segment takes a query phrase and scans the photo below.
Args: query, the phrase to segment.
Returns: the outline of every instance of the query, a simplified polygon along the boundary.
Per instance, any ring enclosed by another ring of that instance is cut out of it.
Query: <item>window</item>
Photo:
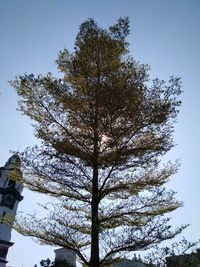
[[[8,186],[14,188],[16,183],[15,181],[11,180],[9,180]]]

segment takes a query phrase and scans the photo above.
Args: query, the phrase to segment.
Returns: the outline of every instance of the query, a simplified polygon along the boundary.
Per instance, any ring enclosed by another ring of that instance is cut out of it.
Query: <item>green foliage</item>
[[[51,260],[49,258],[45,260],[41,260],[40,265],[40,266],[45,267],[53,267],[52,264]]]
[[[45,267],[74,267],[65,260],[61,260],[51,261],[49,258],[45,260],[41,260],[40,265],[40,266]]]
[[[46,208],[49,212],[49,216],[40,220],[34,215],[19,219],[15,226],[18,231],[26,235],[37,237],[40,242],[48,244],[54,244],[72,249],[86,265],[98,267],[102,264],[107,264],[129,252],[148,248],[152,245],[173,237],[180,232],[184,227],[173,230],[169,224],[169,220],[164,215],[183,205],[175,199],[173,191],[167,191],[164,187],[170,176],[176,173],[178,164],[170,162],[163,167],[160,163],[161,157],[167,153],[173,146],[172,136],[174,124],[181,104],[179,99],[181,82],[179,78],[171,77],[168,83],[157,78],[150,81],[148,72],[150,66],[137,63],[129,53],[126,38],[129,32],[129,22],[127,18],[120,18],[116,24],[107,30],[100,28],[94,20],[90,19],[82,24],[76,39],[74,51],[71,53],[66,49],[60,52],[57,61],[58,69],[63,73],[63,77],[59,79],[55,78],[49,73],[44,76],[24,75],[11,82],[20,97],[19,110],[34,121],[35,134],[37,138],[41,140],[41,146],[29,148],[21,155],[26,169],[25,183],[31,190],[46,194],[55,198],[56,202]],[[92,250],[88,259],[84,252],[88,249]]]

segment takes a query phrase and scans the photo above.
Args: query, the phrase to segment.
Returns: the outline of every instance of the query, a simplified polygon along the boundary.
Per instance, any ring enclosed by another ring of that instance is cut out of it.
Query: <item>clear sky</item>
[[[200,209],[198,200],[200,188],[199,169],[199,159],[200,113],[199,109],[200,91],[199,87],[200,67],[200,0],[66,0],[0,0],[0,123],[0,166],[4,165],[10,155],[10,150],[23,150],[26,146],[31,146],[36,143],[30,121],[16,110],[18,98],[13,88],[9,87],[8,80],[14,79],[16,75],[27,73],[44,74],[51,71],[56,77],[57,73],[55,62],[59,51],[65,47],[72,50],[74,41],[79,25],[85,20],[92,16],[102,27],[107,27],[115,23],[120,16],[129,16],[130,20],[131,32],[129,38],[131,55],[140,62],[151,64],[151,78],[157,77],[167,80],[171,74],[182,77],[184,92],[182,96],[183,103],[176,127],[174,137],[176,145],[167,157],[173,160],[181,157],[182,165],[178,173],[172,179],[168,186],[178,192],[177,198],[184,201],[184,207],[171,214],[173,223],[177,225],[190,223],[190,227],[181,234],[191,241],[200,239]],[[21,236],[13,231],[11,240],[16,243],[10,250],[8,255],[9,265],[15,267],[32,267],[42,259],[55,257],[53,251],[55,247],[42,246],[34,242],[29,238]],[[42,201],[42,197],[38,197],[28,191],[23,190],[24,199],[19,206],[20,211],[33,212],[36,203]]]

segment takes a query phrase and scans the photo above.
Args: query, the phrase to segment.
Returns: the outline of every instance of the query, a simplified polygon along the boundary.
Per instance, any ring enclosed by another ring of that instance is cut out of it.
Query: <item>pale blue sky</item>
[[[199,87],[200,55],[199,51],[200,45],[200,0],[194,0],[82,0],[0,0],[0,119],[0,166],[4,165],[10,155],[9,150],[17,150],[19,146],[21,151],[27,146],[33,145],[36,141],[33,136],[33,130],[28,119],[24,117],[16,110],[18,97],[7,81],[13,79],[16,75],[25,73],[44,74],[50,71],[57,76],[55,61],[59,50],[66,47],[72,50],[74,41],[79,25],[88,18],[92,17],[103,27],[107,27],[115,23],[120,16],[129,16],[130,20],[131,32],[129,38],[131,55],[142,63],[148,63],[151,67],[151,78],[158,77],[165,80],[172,74],[182,77],[184,92],[182,96],[183,103],[174,134],[174,140],[177,145],[168,155],[169,159],[181,158],[182,164],[178,173],[172,179],[168,186],[177,191],[177,198],[184,201],[185,206],[172,214],[173,224],[178,225],[186,222],[192,225],[182,234],[191,241],[200,238],[200,210],[198,201],[200,185],[199,172],[199,136],[200,132],[199,107],[200,92]],[[30,239],[13,232],[12,241],[16,243],[10,250],[8,257],[10,265],[14,267],[32,267],[43,258],[54,257],[53,248],[45,247],[35,243]],[[36,202],[41,199],[24,189],[24,199],[18,208],[31,213]]]

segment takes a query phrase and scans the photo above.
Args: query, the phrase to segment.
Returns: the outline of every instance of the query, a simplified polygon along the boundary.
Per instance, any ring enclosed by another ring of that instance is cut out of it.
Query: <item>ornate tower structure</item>
[[[13,155],[7,162],[4,167],[0,168],[0,267],[5,267],[7,262],[6,258],[9,247],[13,245],[13,243],[9,241],[11,240],[11,233],[13,221],[17,210],[18,204],[23,198],[21,194],[23,187],[22,182],[21,161],[18,155]]]
[[[54,250],[55,254],[55,261],[63,260],[67,261],[70,265],[76,267],[76,254],[70,249],[63,248],[59,248],[59,249]]]

